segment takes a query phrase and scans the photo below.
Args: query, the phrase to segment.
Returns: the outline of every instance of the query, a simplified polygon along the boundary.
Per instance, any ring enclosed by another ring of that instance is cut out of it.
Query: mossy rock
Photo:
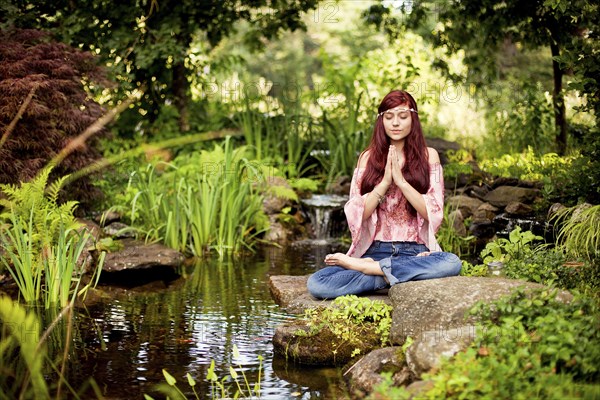
[[[362,356],[374,349],[381,347],[381,336],[375,332],[376,324],[361,324],[356,326],[356,333],[351,341],[338,338],[326,325],[314,334],[304,321],[277,326],[273,339],[275,353],[281,355],[294,362],[309,365],[343,365],[354,359]]]

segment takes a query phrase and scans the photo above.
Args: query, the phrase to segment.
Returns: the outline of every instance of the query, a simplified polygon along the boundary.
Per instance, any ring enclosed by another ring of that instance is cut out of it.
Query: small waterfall
[[[496,216],[493,221],[494,226],[496,230],[496,235],[499,237],[507,238],[512,230],[514,230],[518,225],[522,231],[530,231],[536,235],[544,237],[548,240],[553,240],[552,236],[553,234],[553,226],[548,221],[540,220],[539,218],[523,217],[515,217],[504,213]]]
[[[341,210],[348,199],[344,196],[321,194],[317,194],[308,199],[302,199],[301,204],[305,206],[308,212],[314,231],[315,239],[319,240],[331,238],[332,228],[332,213]]]

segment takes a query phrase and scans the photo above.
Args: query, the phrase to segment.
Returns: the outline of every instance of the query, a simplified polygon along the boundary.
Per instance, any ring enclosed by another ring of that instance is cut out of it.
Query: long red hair
[[[412,127],[410,132],[404,140],[403,150],[405,161],[402,171],[404,177],[418,192],[423,194],[428,191],[430,184],[430,171],[426,141],[423,135],[418,113],[411,112]],[[391,139],[386,135],[382,116],[378,115],[370,143],[365,151],[369,151],[369,158],[360,189],[361,194],[371,192],[382,179],[384,174]],[[415,100],[408,92],[400,90],[393,90],[384,97],[378,108],[378,114],[399,106],[404,106],[418,111]],[[416,211],[409,202],[406,202],[408,211],[412,215],[416,215]]]

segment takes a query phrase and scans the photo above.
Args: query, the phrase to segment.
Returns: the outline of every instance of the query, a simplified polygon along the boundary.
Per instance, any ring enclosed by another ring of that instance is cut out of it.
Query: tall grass
[[[167,246],[201,256],[211,250],[216,250],[220,257],[230,254],[239,253],[244,248],[252,249],[256,236],[265,231],[267,224],[262,208],[262,197],[256,187],[263,183],[261,168],[244,157],[246,151],[245,147],[234,149],[232,141],[227,137],[222,146],[216,145],[213,151],[203,151],[198,155],[185,155],[166,165],[164,172],[159,172],[154,164],[149,166],[130,182],[130,190],[132,191],[131,214],[132,225],[145,232],[147,239],[163,241]]]
[[[588,259],[600,258],[600,204],[588,207],[577,206],[563,209],[553,218],[560,226],[557,238],[558,245],[568,254],[577,257],[584,257]]]
[[[243,105],[243,109],[236,117],[236,121],[238,125],[243,133],[245,141],[253,158],[260,160],[275,159],[281,156],[281,145],[283,141],[285,126],[275,120],[270,116],[253,109],[248,99],[246,99]]]
[[[287,178],[298,178],[303,176],[318,164],[307,162],[311,151],[315,147],[314,132],[315,124],[311,115],[303,110],[300,104],[290,113],[278,114],[276,109],[266,114],[253,109],[247,99],[242,105],[242,111],[237,114],[235,120],[243,134],[250,156],[260,162],[268,162],[276,168],[284,172]]]
[[[299,110],[293,115],[286,117],[286,128],[285,143],[284,147],[285,151],[285,159],[282,168],[288,178],[295,179],[306,176],[313,169],[318,165],[315,163],[309,163],[308,158],[311,152],[315,148],[316,144],[314,139],[315,135],[316,124],[310,115]]]
[[[327,184],[331,183],[334,179],[341,175],[352,176],[359,154],[367,145],[367,135],[365,135],[365,126],[359,122],[360,114],[362,93],[358,94],[354,93],[353,89],[347,88],[344,93],[346,96],[345,107],[347,111],[347,115],[334,117],[330,116],[324,109],[320,122],[321,127],[327,151],[316,154],[316,157],[327,172]]]

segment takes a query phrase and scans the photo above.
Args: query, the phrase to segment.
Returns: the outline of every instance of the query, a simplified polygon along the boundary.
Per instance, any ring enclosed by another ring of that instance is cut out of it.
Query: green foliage
[[[258,356],[259,364],[257,382],[251,387],[241,362],[241,357],[237,345],[233,344],[233,360],[239,360],[237,366],[237,370],[231,365],[229,369],[229,374],[220,379],[215,372],[215,363],[212,359],[208,370],[206,378],[211,384],[212,396],[217,396],[213,398],[231,398],[231,389],[229,386],[233,380],[236,388],[233,398],[260,398],[260,388],[263,356]],[[162,371],[167,384],[159,385],[157,388],[161,393],[168,396],[167,398],[184,400],[189,399],[177,386],[177,379],[163,369]],[[198,399],[205,398],[197,393],[195,388],[196,382],[188,372],[186,376],[187,383],[194,393],[194,398]],[[151,396],[145,394],[144,398],[148,400],[153,400]]]
[[[86,292],[94,280],[94,275],[98,279],[101,268],[101,261],[93,273],[91,282],[79,291],[80,277],[82,273],[82,255],[91,236],[86,230],[81,230],[81,224],[77,222],[73,214],[77,202],[69,202],[59,205],[57,201],[59,189],[66,176],[48,186],[46,191],[47,182],[51,169],[46,167],[35,180],[17,185],[1,185],[0,188],[7,197],[0,202],[5,207],[0,217],[0,222],[8,226],[0,232],[0,242],[5,250],[5,256],[1,258],[1,264],[6,267],[17,284],[21,295],[27,303],[42,299],[46,308],[57,303],[63,307],[69,303],[70,298]]]
[[[382,347],[388,344],[391,325],[391,307],[383,302],[353,295],[337,297],[327,309],[306,309],[305,315],[309,328],[308,333],[301,331],[295,332],[299,335],[314,335],[324,329],[328,329],[343,343],[347,343],[357,347],[353,350],[352,357],[361,353],[360,346],[362,340],[362,336],[366,330],[372,330],[379,336]]]
[[[487,266],[482,264],[474,265],[465,260],[462,260],[462,266],[460,274],[462,276],[488,276],[489,270]]]
[[[31,234],[37,233],[35,240],[36,247],[40,249],[51,244],[52,239],[57,237],[62,225],[65,229],[75,229],[80,226],[73,214],[77,205],[77,201],[69,201],[62,204],[58,203],[59,191],[66,176],[50,184],[48,179],[53,169],[48,167],[40,171],[36,178],[28,182],[23,182],[18,185],[6,184],[0,185],[0,191],[5,194],[6,198],[0,198],[0,206],[5,207],[0,216],[0,220],[7,220],[13,216],[22,221],[31,220],[32,229]]]
[[[145,233],[147,240],[162,240],[167,246],[199,256],[212,248],[221,256],[238,253],[244,248],[251,249],[257,236],[267,228],[267,220],[262,210],[262,197],[254,187],[263,183],[261,169],[244,157],[246,151],[244,147],[234,149],[231,141],[228,137],[222,147],[216,144],[213,151],[202,151],[198,154],[184,155],[177,158],[170,164],[149,165],[134,174],[124,196],[124,202],[130,206],[129,216],[133,226]]]
[[[280,156],[281,152],[282,139],[284,136],[284,126],[280,123],[276,123],[276,120],[256,110],[252,109],[248,99],[246,99],[245,107],[243,111],[237,114],[236,119],[237,126],[242,130],[248,150],[252,158],[262,161],[271,160]]]
[[[543,154],[552,149],[555,133],[553,125],[553,108],[550,100],[545,97],[540,82],[536,85],[526,82],[516,93],[521,94],[513,103],[509,103],[508,108],[496,111],[488,139],[484,143],[491,148],[501,149],[506,153],[513,153],[522,151],[530,148],[535,154]]]
[[[594,179],[596,161],[585,155],[577,153],[567,156],[560,156],[555,153],[548,153],[538,156],[530,146],[525,152],[517,154],[505,154],[497,158],[485,159],[480,162],[481,170],[496,176],[513,177],[526,180],[543,182],[542,194],[547,204],[557,201],[572,205],[589,198],[595,198],[597,190]]]
[[[444,211],[445,217],[437,233],[437,239],[441,247],[446,251],[451,252],[459,256],[470,255],[473,251],[475,239],[473,235],[464,236],[459,235],[454,227],[455,220],[450,216],[453,215],[449,205],[444,205]],[[464,221],[465,229],[468,225],[468,221]]]
[[[309,178],[301,178],[297,179],[290,180],[290,184],[294,190],[301,193],[304,192],[308,192],[313,193],[318,191],[319,187],[319,182],[313,179]]]
[[[480,254],[483,260],[483,263],[487,265],[491,262],[505,262],[514,258],[522,258],[524,255],[529,254],[533,251],[531,245],[534,241],[543,239],[542,237],[535,235],[529,231],[521,232],[521,227],[517,227],[509,233],[509,239],[499,238],[487,244]]]
[[[549,399],[576,398],[595,398],[600,392],[600,329],[600,311],[596,303],[587,298],[578,297],[568,303],[557,300],[555,291],[544,290],[528,294],[518,289],[514,294],[489,304],[479,303],[469,312],[480,319],[475,340],[468,349],[455,355],[452,359],[444,360],[437,370],[424,375],[423,379],[431,381],[433,386],[418,396],[423,399],[507,398],[514,399],[544,398]],[[398,388],[398,399],[409,394],[404,388]]]
[[[362,62],[354,62],[344,65],[338,62],[337,57],[321,53],[327,86],[320,95],[324,100],[320,102],[322,115],[319,119],[320,136],[325,140],[314,154],[319,161],[327,176],[325,185],[328,185],[341,175],[352,176],[359,154],[367,145],[372,127],[373,119],[365,118],[365,114],[369,116],[370,100],[367,96],[368,92],[364,84],[356,84],[356,76],[361,70]]]
[[[560,226],[557,239],[559,246],[568,254],[575,257],[585,257],[587,260],[600,258],[600,205],[587,207],[577,206],[563,209],[556,214],[553,218],[556,224]]]
[[[23,398],[50,399],[49,389],[44,376],[44,368],[46,353],[46,347],[40,341],[41,336],[40,323],[34,312],[28,311],[16,302],[5,296],[0,296],[0,315],[2,335],[0,337],[0,368],[4,371],[0,375],[0,398],[17,398],[20,394]],[[26,366],[26,370],[16,367],[17,361],[13,358],[16,354],[16,360],[23,360]]]
[[[85,392],[85,398],[104,398],[93,378],[89,378],[77,391],[65,379],[65,361],[74,355],[70,348],[73,319],[73,303],[61,310],[56,308],[41,310],[41,315],[37,314],[38,309],[23,306],[2,294],[0,298],[0,372],[0,399],[39,399],[44,400],[70,398],[79,400],[81,394]],[[46,330],[42,332],[43,321],[49,317],[51,322]],[[62,365],[57,365],[57,361],[62,362]],[[95,396],[90,396],[92,390]]]
[[[473,265],[463,260],[462,276],[485,276],[497,266],[501,267],[497,272],[508,278],[520,279],[569,290],[575,289],[592,297],[597,296],[600,285],[600,270],[597,259],[581,261],[571,254],[564,252],[562,247],[552,248],[546,244],[536,244],[537,240],[542,239],[529,232],[522,232],[517,228],[511,232],[508,239],[500,238],[488,243],[480,255],[483,260],[483,264]]]
[[[555,299],[556,291],[541,291],[532,296],[521,290],[506,299],[489,304],[478,303],[470,312],[483,320],[475,342],[467,352],[458,355],[450,370],[444,367],[440,368],[441,373],[435,377],[436,387],[429,395],[440,389],[445,393],[469,397],[474,395],[483,396],[521,398],[542,397],[546,398],[558,389],[555,385],[559,382],[567,383],[567,391],[585,393],[589,388],[577,388],[576,382],[598,382],[600,359],[600,333],[597,328],[600,316],[598,308],[590,299],[578,298],[567,304]],[[479,379],[462,380],[457,378],[463,374],[466,366],[472,378],[481,374]],[[497,377],[492,381],[483,380],[489,375]],[[442,388],[444,380],[450,384]]]
[[[315,145],[313,138],[314,123],[311,115],[303,111],[299,105],[288,114],[281,114],[281,110],[273,106],[265,113],[259,111],[250,103],[249,99],[245,97],[242,107],[242,111],[236,114],[234,121],[243,133],[249,156],[259,162],[269,164],[281,171],[285,177],[291,179],[302,177],[318,165],[313,161],[309,162],[308,158]],[[254,100],[260,105],[269,104],[268,100],[262,98]]]
[[[529,147],[523,153],[505,154],[497,158],[485,159],[480,161],[480,169],[495,176],[514,177],[525,180],[543,181],[545,179],[551,180],[562,171],[568,170],[575,157],[571,156],[562,157],[555,153],[547,153],[542,155],[538,155],[533,148]]]
[[[162,106],[169,103],[175,106],[179,115],[179,131],[187,131],[189,119],[190,82],[199,80],[214,84],[214,69],[223,69],[228,60],[235,57],[223,57],[226,61],[215,59],[213,52],[218,53],[218,44],[243,25],[248,28],[242,42],[250,49],[257,49],[267,39],[276,37],[281,31],[303,29],[305,25],[301,17],[304,12],[316,8],[317,0],[272,2],[261,0],[242,6],[236,3],[222,2],[212,2],[200,10],[193,0],[176,1],[170,0],[153,1],[142,4],[136,1],[125,1],[120,3],[87,1],[75,5],[68,2],[42,1],[28,4],[10,0],[3,9],[3,21],[29,28],[34,27],[53,30],[64,42],[95,51],[104,63],[108,65],[119,84],[118,92],[126,92],[141,86],[147,87],[147,95],[126,115],[128,126],[132,127],[145,120],[153,121],[158,118]],[[166,129],[173,129],[171,121],[162,117]]]
[[[278,185],[269,186],[266,192],[271,194],[276,197],[287,200],[298,201],[298,196],[296,192],[292,189],[284,186]]]
[[[451,150],[447,150],[446,155],[449,161],[444,166],[443,172],[445,181],[451,181],[455,182],[455,187],[457,183],[459,176],[465,174],[469,175],[473,173],[473,169],[471,164],[469,164],[473,159],[471,154],[466,150],[462,149],[457,151]]]
[[[502,270],[506,277],[516,279],[522,279],[547,285],[569,290],[575,290],[589,295],[593,297],[598,296],[600,287],[600,270],[597,261],[573,261],[559,248],[548,249],[544,246],[540,246],[518,258],[511,258],[504,266]]]

